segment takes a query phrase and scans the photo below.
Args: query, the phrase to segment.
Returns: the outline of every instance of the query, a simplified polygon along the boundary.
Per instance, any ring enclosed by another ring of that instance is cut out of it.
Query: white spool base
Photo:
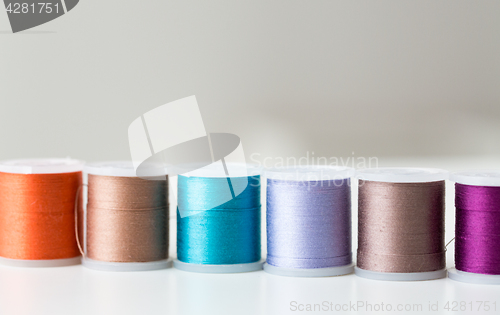
[[[150,262],[108,262],[95,260],[87,258],[82,258],[82,265],[90,269],[102,271],[115,271],[119,272],[138,271],[148,271],[155,270],[164,269],[172,267],[172,260],[170,259],[163,260]]]
[[[354,264],[347,265],[343,266],[323,268],[306,269],[292,268],[288,268],[273,266],[265,263],[263,267],[265,272],[275,275],[283,276],[298,277],[322,277],[339,276],[348,274],[353,273],[354,269]]]
[[[174,260],[174,267],[180,270],[191,272],[204,273],[239,273],[257,271],[262,270],[263,260],[256,262],[252,263],[238,264],[216,265],[195,264],[182,262],[178,260]]]
[[[500,275],[493,275],[479,274],[461,271],[455,268],[451,268],[448,272],[448,277],[453,280],[462,282],[478,284],[487,284],[500,285]]]
[[[33,268],[56,267],[68,266],[77,265],[81,263],[81,257],[80,256],[71,258],[64,259],[42,260],[28,260],[12,259],[8,258],[0,257],[0,264],[8,266]]]
[[[371,271],[355,267],[355,274],[361,277],[375,280],[392,281],[419,281],[440,279],[446,277],[446,269],[441,269],[441,270],[425,272],[405,273],[390,273]]]

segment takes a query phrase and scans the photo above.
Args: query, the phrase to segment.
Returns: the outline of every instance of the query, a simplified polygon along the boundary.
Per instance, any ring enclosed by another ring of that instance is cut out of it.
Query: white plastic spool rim
[[[198,264],[188,263],[182,262],[176,259],[174,262],[174,267],[177,269],[190,272],[203,273],[240,273],[257,271],[262,270],[264,261],[263,260],[255,262],[250,263],[218,265]]]
[[[197,168],[195,168],[195,165],[191,164],[184,165],[189,171],[178,175],[185,177],[215,178],[224,178],[245,177],[262,175],[262,168],[258,166],[253,164],[233,163],[232,162],[226,163],[222,163],[222,161],[217,161],[211,164]],[[184,167],[181,164],[180,168]]]
[[[362,269],[358,267],[355,267],[355,274],[360,277],[374,280],[391,281],[418,281],[433,280],[438,279],[445,278],[447,274],[446,268],[440,270],[424,272],[404,273],[394,273],[373,271]]]
[[[356,171],[356,177],[361,180],[381,182],[398,183],[414,183],[429,182],[442,181],[448,179],[449,176],[449,172],[441,169],[428,168],[386,167],[380,168],[370,168]]]
[[[1,161],[0,164],[0,172],[16,174],[57,174],[78,172],[82,171],[84,163],[83,161],[67,158],[42,158],[38,159],[24,159]]]
[[[95,162],[86,164],[83,169],[85,173],[93,175],[105,176],[124,177],[137,177],[134,167],[133,163],[130,161],[106,161],[102,162]]]
[[[472,171],[457,172],[450,174],[450,180],[460,184],[466,185],[477,186],[481,186],[500,187],[500,170],[470,170]]]
[[[500,285],[500,275],[491,275],[472,273],[458,270],[455,268],[451,268],[448,272],[448,277],[453,280],[462,282],[480,284],[491,284]]]
[[[87,257],[82,258],[82,265],[87,268],[95,270],[104,271],[122,272],[139,271],[147,271],[164,269],[172,267],[172,259],[168,259],[156,261],[146,262],[109,262],[94,260]]]
[[[299,268],[288,268],[273,266],[266,263],[264,265],[264,271],[268,273],[281,276],[298,277],[323,277],[338,276],[345,275],[353,273],[354,269],[354,264],[352,263],[348,265],[342,266],[331,267],[323,268],[303,269]]]
[[[288,181],[317,181],[340,180],[352,177],[355,173],[354,169],[349,167],[335,166],[308,165],[308,166],[285,167],[275,168],[270,168],[265,171],[265,175],[268,179]]]

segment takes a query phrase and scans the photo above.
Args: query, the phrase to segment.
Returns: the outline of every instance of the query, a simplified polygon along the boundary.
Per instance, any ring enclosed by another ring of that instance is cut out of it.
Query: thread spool
[[[76,192],[82,181],[82,172],[83,162],[70,159],[29,159],[5,161],[0,163],[0,264],[21,267],[53,267],[80,264],[80,253],[77,246],[75,234],[75,217],[74,210],[76,199]]]
[[[470,171],[454,173],[449,177],[455,184],[456,223],[455,234],[455,268],[450,269],[448,273],[450,278],[457,281],[481,284],[500,284],[500,171],[493,171],[484,170],[480,171]]]
[[[299,167],[266,170],[267,184],[267,261],[264,265],[264,271],[273,274],[284,276],[308,277],[337,276],[352,273],[354,269],[352,262],[351,241],[351,194],[350,179],[354,174],[354,169],[346,167],[309,166]]]
[[[231,172],[235,169],[242,170],[241,166],[229,164],[214,163],[208,166],[178,176],[177,246],[177,260],[174,260],[174,267],[185,271],[205,273],[235,273],[262,270],[260,235],[261,233],[260,168],[243,165],[243,172]],[[222,165],[229,175],[225,175],[221,170]]]
[[[379,280],[404,281],[430,280],[446,277],[445,260],[444,226],[445,200],[445,181],[448,176],[448,172],[437,169],[407,168],[374,168],[358,171],[357,176],[359,180],[358,233],[358,246],[356,275],[367,278]]]
[[[168,258],[168,180],[166,176],[147,179],[137,177],[132,163],[123,161],[93,163],[85,165],[84,172],[88,174],[88,202],[85,214],[85,236],[82,249],[85,254],[82,260],[84,266],[93,269],[105,271],[141,271],[161,269],[170,267],[172,263]]]

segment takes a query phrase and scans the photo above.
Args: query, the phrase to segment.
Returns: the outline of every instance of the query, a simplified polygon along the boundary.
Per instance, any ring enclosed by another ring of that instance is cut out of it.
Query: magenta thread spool
[[[456,182],[455,187],[456,222],[455,237],[455,268],[449,269],[449,277],[454,280],[464,282],[482,284],[500,284],[500,171],[471,171],[455,173],[451,175],[450,179]]]

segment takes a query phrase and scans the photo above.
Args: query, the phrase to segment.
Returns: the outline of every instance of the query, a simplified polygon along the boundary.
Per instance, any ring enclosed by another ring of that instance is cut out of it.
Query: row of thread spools
[[[178,175],[177,256],[173,266],[186,271],[213,273],[229,273],[262,270],[274,274],[288,276],[337,276],[352,273],[372,279],[409,281],[438,279],[446,276],[445,245],[445,180],[450,179],[456,183],[455,268],[447,272],[452,279],[467,282],[500,284],[500,172],[490,171],[453,173],[435,169],[404,168],[380,168],[355,171],[346,167],[309,166],[263,170],[247,166],[247,176],[232,177],[189,175]],[[88,268],[111,271],[153,270],[170,267],[172,262],[168,256],[168,178],[149,180],[136,177],[131,164],[116,162],[87,164],[71,159],[21,160],[0,162],[0,263],[26,267],[63,266],[81,263]],[[355,268],[351,251],[351,180],[358,180],[358,248]],[[266,189],[267,260],[264,264],[261,255],[261,180],[265,178]],[[88,190],[82,189],[83,174],[88,175]]]

